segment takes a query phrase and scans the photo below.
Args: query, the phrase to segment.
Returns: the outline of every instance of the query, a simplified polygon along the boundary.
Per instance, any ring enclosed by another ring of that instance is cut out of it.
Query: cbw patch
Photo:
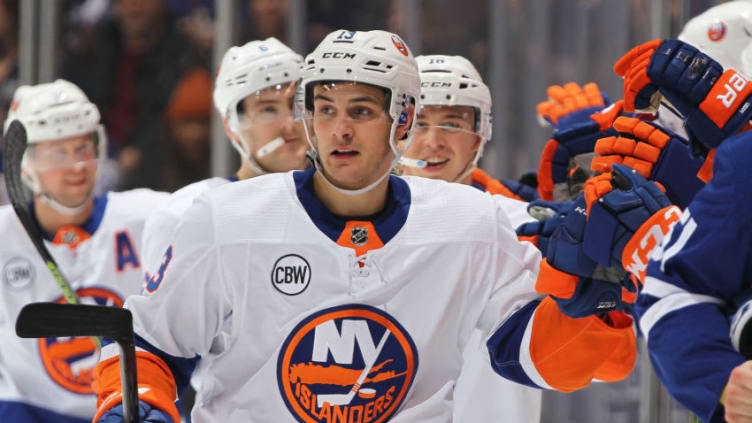
[[[88,395],[94,393],[91,384],[94,369],[99,360],[99,353],[93,340],[89,337],[61,337],[59,338],[42,338],[38,340],[39,350],[42,362],[48,374],[58,385],[67,390],[75,393]],[[102,288],[85,288],[77,290],[77,294],[82,304],[87,304],[122,307],[123,301],[117,294]],[[65,298],[61,297],[54,301],[60,303],[66,303]]]
[[[404,400],[414,380],[418,367],[418,354],[414,343],[407,331],[392,316],[381,310],[367,305],[351,304],[326,309],[313,314],[298,324],[287,337],[279,353],[277,370],[279,391],[290,412],[299,422],[312,423],[328,423],[385,422],[393,416]]]

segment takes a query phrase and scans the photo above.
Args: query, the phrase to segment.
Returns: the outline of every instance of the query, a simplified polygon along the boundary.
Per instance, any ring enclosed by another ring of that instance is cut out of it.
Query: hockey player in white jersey
[[[164,253],[162,265],[143,296],[131,297],[125,306],[132,311],[137,335],[141,415],[153,422],[178,422],[174,402],[178,385],[184,385],[197,361],[212,354],[213,340],[226,328],[226,348],[212,359],[213,372],[203,381],[214,396],[193,408],[193,421],[357,422],[362,421],[440,422],[452,420],[452,388],[462,363],[461,352],[475,326],[490,335],[488,345],[496,372],[530,386],[572,390],[586,385],[594,378],[624,377],[631,369],[635,354],[631,320],[615,315],[607,321],[594,316],[574,320],[560,314],[556,303],[533,292],[541,255],[532,244],[519,242],[505,214],[493,198],[467,186],[421,178],[389,176],[403,152],[396,143],[410,134],[419,97],[419,77],[413,56],[399,36],[383,31],[358,32],[339,30],[329,34],[306,60],[300,90],[307,135],[314,153],[315,170],[268,175],[218,187],[201,195],[181,218],[173,242]],[[117,350],[108,344],[94,376],[100,403],[94,422],[122,422],[122,410]],[[169,419],[154,414],[170,413]]]
[[[241,166],[232,178],[215,177],[194,183],[184,187],[172,194],[167,204],[153,212],[146,221],[143,237],[145,279],[148,284],[155,276],[150,273],[159,268],[162,254],[167,248],[174,237],[179,218],[191,204],[193,200],[206,190],[237,180],[242,180],[268,173],[306,168],[305,150],[307,145],[301,122],[293,120],[293,100],[303,58],[273,37],[265,40],[251,41],[242,46],[231,47],[225,54],[216,77],[214,93],[214,105],[224,121],[226,134],[241,157]],[[201,374],[211,371],[211,361],[208,357],[202,361],[192,379],[197,401],[205,401],[206,392],[201,389]],[[214,353],[219,353],[224,346],[222,334],[215,340]]]
[[[174,236],[174,231],[180,216],[202,192],[229,182],[246,179],[272,172],[282,172],[306,167],[305,153],[307,146],[302,124],[293,120],[293,100],[303,58],[276,39],[272,37],[264,40],[251,41],[242,46],[231,47],[225,54],[216,77],[213,99],[215,107],[222,118],[228,138],[241,157],[241,166],[232,178],[215,177],[191,184],[173,193],[168,203],[153,212],[147,219],[143,237],[144,263],[147,281],[153,277],[149,272],[159,268],[161,256]]]
[[[462,56],[430,55],[415,58],[421,78],[420,109],[417,116],[412,143],[399,162],[404,174],[420,176],[471,185],[482,191],[496,195],[514,227],[534,219],[527,213],[527,202],[513,191],[521,185],[509,186],[485,173],[477,166],[492,132],[491,112],[492,102],[490,91],[471,62]],[[540,421],[541,390],[526,387],[498,377],[490,366],[487,350],[478,330],[474,332],[463,354],[463,365],[454,390],[454,421],[500,421],[505,419],[517,422],[535,422]],[[535,190],[525,186],[533,195]]]
[[[33,194],[32,216],[45,237],[45,244],[82,303],[121,306],[127,296],[140,292],[143,276],[139,244],[145,216],[165,199],[167,195],[142,189],[96,197],[92,194],[100,160],[106,159],[106,140],[97,109],[79,88],[67,81],[59,80],[52,83],[18,87],[5,124],[6,131],[11,121],[18,120],[25,126],[29,145],[22,161],[22,178]],[[31,302],[64,302],[63,295],[10,206],[2,206],[0,210],[0,231],[2,238],[0,249],[0,370],[0,422],[61,423],[87,422],[96,408],[96,400],[91,384],[93,371],[100,354],[91,338],[65,338],[21,339],[16,336],[14,328],[17,315],[24,304]]]

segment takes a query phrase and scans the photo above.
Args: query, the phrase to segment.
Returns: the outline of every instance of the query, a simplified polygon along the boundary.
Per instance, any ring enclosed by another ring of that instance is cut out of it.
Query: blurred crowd
[[[212,103],[215,0],[66,0],[61,3],[55,75],[79,85],[101,111],[108,134],[109,162],[100,178],[104,189],[125,189],[140,187],[171,191],[209,176]],[[545,85],[574,78],[597,81],[607,91],[619,84],[607,67],[588,64],[612,60],[623,51],[610,43],[598,43],[599,34],[614,23],[602,17],[616,13],[608,0],[525,2],[521,0],[505,0],[503,24],[505,45],[504,88],[508,95],[494,102],[504,121],[495,123],[496,144],[487,155],[489,169],[504,169],[507,177],[522,174],[533,161],[525,156],[525,141],[542,139],[533,120],[534,108],[525,106],[541,100]],[[355,2],[347,0],[305,0],[305,33],[306,53],[329,32],[338,28],[359,29],[383,28],[409,37],[406,5],[417,6],[421,54],[460,54],[471,60],[492,86],[489,39],[489,14],[494,4],[488,0],[470,0],[461,9],[451,0],[414,1],[378,0]],[[289,43],[288,18],[291,6],[289,0],[235,0],[235,33],[232,38],[233,46],[272,36]],[[14,89],[18,86],[18,44],[19,0],[0,0],[0,117],[3,121]],[[649,39],[648,2],[633,0],[622,8],[627,11],[624,47]],[[586,18],[593,29],[572,31],[578,16]],[[530,145],[530,151],[539,152],[541,145]],[[541,97],[528,98],[534,89]],[[530,26],[539,19],[545,20],[541,25]],[[494,153],[500,142],[505,147]]]

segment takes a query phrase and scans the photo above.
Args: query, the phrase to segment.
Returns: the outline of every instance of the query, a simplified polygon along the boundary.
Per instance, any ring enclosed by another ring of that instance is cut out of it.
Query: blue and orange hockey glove
[[[154,407],[144,401],[139,401],[139,421],[143,423],[175,423],[169,414]],[[120,404],[110,409],[98,419],[96,423],[124,423],[123,410],[123,405]]]
[[[588,221],[584,235],[583,248],[586,254],[602,266],[611,267],[621,267],[634,275],[640,281],[644,281],[644,276],[649,256],[654,247],[658,245],[681,215],[681,210],[671,204],[668,198],[656,183],[647,180],[635,170],[621,164],[614,164],[612,172],[593,177],[586,183],[584,196],[587,204]],[[633,279],[623,281],[631,292],[635,287],[628,285],[636,283]]]
[[[683,209],[687,206],[696,193],[704,186],[704,182],[696,176],[704,163],[702,159],[691,156],[687,140],[655,123],[640,120],[632,117],[620,116],[614,121],[613,128],[618,131],[617,135],[599,139],[596,144],[595,151],[598,156],[594,157],[591,164],[593,170],[597,172],[610,172],[612,164],[619,163],[629,166],[645,178],[660,183],[666,190],[666,194],[671,202]]]
[[[621,297],[622,291],[620,283],[626,273],[621,269],[608,269],[599,265],[583,251],[583,240],[586,224],[586,206],[584,195],[580,194],[575,201],[569,203],[559,211],[559,216],[551,219],[560,219],[560,223],[555,228],[549,239],[536,283],[536,291],[550,296],[554,299],[562,313],[576,318],[605,313],[622,307]]]
[[[704,154],[710,149],[716,148],[724,139],[740,130],[752,118],[752,84],[734,69],[724,70],[720,64],[691,45],[678,40],[662,40],[658,39],[635,47],[618,60],[614,67],[615,74],[624,77],[624,109],[629,112],[636,110],[656,110],[661,101],[674,109],[684,118],[694,154]]]
[[[574,208],[574,201],[564,202],[554,202],[539,200],[534,200],[529,203],[527,207],[528,212],[536,221],[524,223],[516,229],[518,239],[530,242],[537,246],[541,253],[545,256],[548,246],[548,241],[554,230],[558,226],[563,223],[565,216]]]
[[[588,121],[591,114],[599,112],[611,103],[605,93],[601,91],[596,83],[590,82],[581,87],[576,82],[569,82],[563,86],[553,85],[547,88],[548,101],[540,102],[537,106],[537,114],[539,122],[543,125],[552,127],[556,130],[567,128],[575,124]]]
[[[538,190],[541,199],[549,201],[568,201],[574,199],[581,190],[582,186],[590,173],[590,161],[594,153],[595,144],[598,139],[616,134],[615,130],[611,129],[614,120],[621,114],[623,101],[619,101],[597,113],[590,115],[587,120],[556,131],[553,136],[546,144],[541,155],[537,176]]]

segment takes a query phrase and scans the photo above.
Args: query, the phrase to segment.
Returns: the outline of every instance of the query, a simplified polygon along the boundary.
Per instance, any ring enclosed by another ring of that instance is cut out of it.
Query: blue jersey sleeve
[[[752,209],[752,133],[745,133],[727,139],[716,153],[713,178],[694,198],[669,236],[650,261],[644,288],[636,303],[640,327],[647,339],[651,360],[660,379],[676,399],[706,421],[722,420],[723,412],[719,399],[732,369],[743,362],[744,358],[733,349],[729,336],[729,315],[733,310],[735,300],[752,286],[752,276],[750,272],[752,245],[749,214]]]

